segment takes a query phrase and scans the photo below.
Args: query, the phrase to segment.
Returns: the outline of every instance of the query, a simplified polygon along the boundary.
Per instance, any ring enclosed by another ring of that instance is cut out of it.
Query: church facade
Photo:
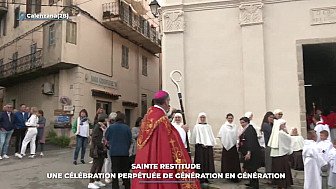
[[[306,102],[306,92],[309,83],[305,82],[304,62],[305,56],[304,50],[306,46],[315,45],[336,44],[336,3],[332,0],[259,0],[255,1],[241,0],[164,0],[161,11],[161,19],[163,36],[162,40],[163,88],[171,94],[171,107],[179,107],[176,88],[170,79],[170,72],[177,69],[182,72],[183,78],[180,84],[184,97],[185,109],[189,126],[193,128],[199,112],[206,112],[216,136],[221,125],[225,122],[226,113],[233,113],[235,117],[235,123],[239,125],[239,118],[243,116],[245,112],[250,111],[254,114],[254,122],[261,125],[264,114],[275,109],[283,110],[288,129],[297,128],[304,137],[307,130],[306,117],[308,106]]]

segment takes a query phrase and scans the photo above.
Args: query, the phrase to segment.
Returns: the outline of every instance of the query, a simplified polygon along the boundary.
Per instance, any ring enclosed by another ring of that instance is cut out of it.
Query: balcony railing
[[[41,59],[42,57],[42,51],[40,50],[36,52],[35,53],[24,56],[16,60],[14,60],[10,62],[3,65],[0,65],[0,78],[4,78],[15,75],[16,74],[22,73],[34,70],[34,69],[41,68],[43,64]]]
[[[8,4],[7,0],[0,0],[0,7],[3,8],[8,8]]]
[[[155,27],[151,24],[142,16],[135,13],[130,6],[123,2],[118,0],[114,0],[114,1],[109,3],[103,4],[103,19],[109,19],[114,20],[112,19],[118,18],[124,23],[144,36],[157,45],[161,46],[161,41],[159,38],[159,32],[158,32],[156,27]]]

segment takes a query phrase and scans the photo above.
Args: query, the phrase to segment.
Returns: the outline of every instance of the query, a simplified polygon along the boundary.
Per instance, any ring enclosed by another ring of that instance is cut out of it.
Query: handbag
[[[92,153],[91,154],[91,158],[98,158],[99,156],[98,152],[98,148],[96,147],[94,147]]]

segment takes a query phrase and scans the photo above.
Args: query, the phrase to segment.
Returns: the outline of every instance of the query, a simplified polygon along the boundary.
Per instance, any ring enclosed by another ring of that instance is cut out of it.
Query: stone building
[[[5,87],[3,103],[12,102],[16,109],[22,103],[44,110],[49,128],[56,126],[62,127],[78,116],[79,111],[84,108],[88,111],[89,117],[93,120],[96,113],[96,109],[100,107],[104,108],[105,112],[118,111],[125,112],[127,119],[127,123],[133,126],[138,116],[145,114],[153,96],[160,86],[160,61],[161,43],[157,28],[157,22],[148,11],[149,7],[145,0],[138,0],[134,3],[117,0],[91,1],[80,0],[52,1],[18,1],[14,4],[8,0],[1,0],[0,7],[0,17],[1,23],[0,36],[0,86]],[[69,14],[70,20],[20,20],[22,12],[26,14]],[[71,135],[70,129],[66,129],[61,133],[67,136]],[[70,119],[57,116],[72,115]]]

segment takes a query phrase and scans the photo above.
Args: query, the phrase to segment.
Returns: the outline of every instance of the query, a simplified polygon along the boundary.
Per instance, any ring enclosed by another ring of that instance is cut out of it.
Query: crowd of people
[[[260,127],[253,122],[253,114],[249,111],[239,120],[241,127],[236,126],[233,122],[234,116],[230,113],[226,115],[226,121],[222,126],[217,136],[220,140],[223,147],[222,153],[221,172],[225,173],[256,172],[261,167],[265,167],[265,173],[285,173],[287,178],[274,180],[268,184],[276,185],[279,188],[289,188],[293,183],[291,168],[305,171],[305,179],[304,188],[318,189],[322,187],[321,167],[329,168],[329,180],[328,184],[333,187],[336,187],[336,170],[335,165],[336,139],[331,140],[329,126],[321,121],[321,115],[316,114],[313,119],[316,126],[314,130],[308,131],[307,140],[298,135],[298,131],[295,127],[290,134],[286,126],[286,122],[283,118],[283,111],[278,109],[273,112],[267,112]],[[191,139],[191,143],[195,145],[195,163],[201,163],[201,169],[196,171],[204,173],[214,172],[213,148],[216,144],[215,138],[208,120],[205,113],[200,113],[198,121],[193,130]],[[251,188],[259,188],[258,180],[253,178],[247,186]],[[236,177],[232,182],[240,182]],[[199,182],[209,182],[205,178]],[[240,163],[243,163],[243,169],[240,168]]]
[[[131,163],[134,162],[136,151],[136,142],[142,118],[140,117],[137,119],[135,127],[131,130],[129,126],[125,124],[126,118],[125,114],[118,111],[116,112],[112,112],[108,115],[105,114],[103,108],[98,108],[93,124],[91,121],[87,112],[87,110],[83,109],[79,112],[79,116],[74,123],[72,128],[73,132],[76,136],[76,147],[74,153],[74,159],[73,164],[77,165],[77,161],[80,150],[81,152],[81,163],[85,164],[84,159],[89,136],[90,136],[90,129],[92,129],[90,151],[90,156],[93,160],[90,172],[93,173],[101,173],[104,166],[104,173],[117,173],[129,172]],[[104,183],[99,179],[90,179],[88,186],[88,188],[99,188],[105,186],[105,183],[112,183],[112,188],[119,188],[119,184],[118,179],[113,179],[113,180],[106,178]],[[126,189],[131,187],[129,179],[124,179],[123,184]]]
[[[335,165],[336,147],[336,140],[332,141],[327,123],[321,122],[322,116],[318,114],[314,115],[315,130],[308,131],[307,140],[298,134],[298,129],[294,127],[290,133],[287,129],[282,110],[277,109],[272,112],[266,112],[262,122],[259,127],[253,120],[253,112],[246,112],[239,120],[241,126],[234,125],[234,115],[229,112],[226,116],[226,121],[221,127],[217,137],[222,144],[221,173],[258,172],[259,167],[265,167],[265,173],[285,173],[287,178],[270,180],[268,184],[283,188],[289,188],[293,183],[291,168],[305,171],[304,188],[322,188],[321,167],[329,168],[329,185],[336,188],[336,171]],[[77,164],[78,153],[82,147],[81,160],[84,164],[85,149],[90,128],[93,128],[90,155],[93,159],[92,173],[101,172],[104,166],[105,173],[124,173],[130,171],[130,163],[151,163],[151,158],[156,157],[152,153],[154,146],[166,146],[161,142],[166,140],[162,137],[149,136],[144,133],[153,133],[147,125],[150,114],[158,109],[163,110],[166,118],[175,130],[183,148],[187,153],[189,143],[195,146],[195,154],[193,163],[202,165],[196,172],[200,173],[214,173],[215,169],[213,149],[217,144],[216,139],[206,113],[201,112],[191,132],[188,126],[183,124],[183,116],[181,111],[174,109],[169,116],[170,106],[162,106],[162,99],[154,101],[153,105],[148,111],[144,118],[139,117],[131,130],[125,123],[125,115],[120,112],[113,112],[108,116],[104,114],[102,109],[98,109],[92,126],[84,108],[73,126],[73,130],[77,137],[77,143],[74,158],[74,164]],[[98,188],[106,185],[98,179],[91,179],[88,188]],[[259,188],[259,179],[251,179],[248,188]],[[145,188],[145,184],[139,185],[136,178],[132,180],[132,188]],[[145,141],[145,146],[142,142],[145,137],[150,137],[157,141],[152,144],[147,144],[150,138]],[[113,179],[111,188],[118,188],[118,179]],[[127,178],[122,181],[126,188],[130,188],[130,182]],[[209,179],[200,179],[199,183],[209,183]],[[231,182],[240,182],[239,178],[233,178]],[[160,162],[160,158],[165,155],[156,158],[155,162]],[[105,183],[111,183],[110,179],[105,179]],[[144,150],[146,144],[151,150]],[[141,140],[137,141],[140,133]],[[143,119],[146,124],[141,125]],[[138,150],[141,154],[136,156]],[[185,163],[189,161],[186,158]]]
[[[46,120],[43,115],[43,111],[39,110],[35,107],[29,107],[22,103],[19,110],[13,109],[13,104],[8,104],[2,107],[4,108],[0,114],[0,160],[10,158],[7,154],[11,139],[13,134],[15,138],[15,156],[21,159],[26,155],[26,150],[29,143],[30,147],[30,153],[29,158],[34,158],[36,155],[36,149],[39,144],[40,146],[40,156],[43,156],[45,139],[45,128]]]
[[[119,111],[105,115],[103,108],[98,109],[93,122],[89,118],[87,110],[82,109],[73,124],[72,130],[76,137],[76,147],[74,153],[73,164],[77,165],[78,157],[81,150],[80,163],[85,164],[84,158],[89,139],[91,137],[90,156],[93,160],[90,173],[101,173],[104,167],[104,173],[129,173],[132,164],[170,163],[185,164],[192,163],[190,155],[189,141],[195,147],[194,164],[200,164],[200,169],[189,172],[210,173],[215,173],[214,154],[214,148],[217,144],[216,139],[209,121],[207,114],[203,112],[199,113],[196,123],[191,131],[183,122],[183,112],[174,109],[170,115],[169,94],[160,90],[154,97],[153,104],[143,118],[139,117],[136,121],[135,127],[131,128],[126,123],[126,116]],[[314,127],[307,134],[306,140],[298,134],[298,128],[293,128],[291,132],[288,131],[282,110],[277,109],[272,112],[266,112],[261,124],[257,125],[253,120],[253,112],[246,112],[239,120],[240,126],[234,125],[234,114],[227,113],[225,122],[221,127],[217,136],[222,146],[221,173],[227,173],[258,172],[260,167],[265,167],[265,173],[285,173],[287,178],[270,180],[269,184],[281,188],[289,188],[293,183],[291,168],[305,171],[304,188],[318,189],[322,187],[321,167],[329,170],[329,179],[328,184],[336,188],[336,139],[331,134],[332,127],[329,126],[326,118],[319,114],[313,116]],[[35,158],[37,144],[40,144],[42,157],[45,136],[44,129],[46,120],[43,116],[43,111],[34,107],[30,108],[23,104],[15,113],[11,104],[7,104],[0,114],[0,159],[9,157],[7,153],[10,140],[12,133],[15,137],[15,156],[22,159],[25,155],[27,146],[30,142],[30,158]],[[98,179],[90,179],[88,188],[100,188],[112,182],[112,189],[120,188],[118,179],[105,179],[105,183]],[[189,180],[193,181],[192,188],[200,188],[200,183],[209,183],[209,179]],[[146,188],[147,184],[140,184],[139,179],[132,179],[132,188]],[[251,179],[248,188],[259,188],[259,179]],[[123,179],[123,184],[126,189],[131,188],[131,183],[129,179]],[[142,172],[147,173],[166,170],[133,170],[134,173]],[[232,178],[232,182],[240,182],[239,178]],[[183,183],[175,183],[176,188]],[[177,172],[182,170],[170,170]],[[155,183],[151,183],[155,187]]]

